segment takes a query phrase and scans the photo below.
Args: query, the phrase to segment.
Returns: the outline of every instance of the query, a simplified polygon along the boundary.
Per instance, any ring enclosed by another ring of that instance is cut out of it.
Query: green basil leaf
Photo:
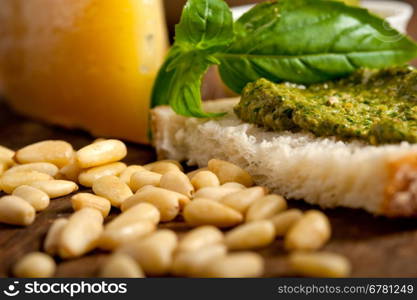
[[[151,107],[169,104],[176,113],[187,116],[200,117],[215,117],[223,115],[222,113],[206,113],[202,110],[201,103],[201,81],[209,66],[214,64],[218,64],[219,60],[210,54],[225,49],[230,44],[234,37],[232,13],[226,3],[222,0],[189,0],[186,5],[183,11],[180,22],[176,27],[176,35],[175,42],[159,72],[154,83],[151,99]]]
[[[275,82],[286,81],[308,84],[345,76],[362,67],[373,68],[382,68],[402,64],[417,56],[417,45],[407,37],[388,26],[385,21],[364,9],[347,6],[342,3],[320,0],[286,0],[265,2],[254,7],[233,24],[231,12],[223,0],[188,0],[179,23],[176,28],[176,36],[174,45],[159,72],[152,92],[152,106],[168,104],[178,113],[186,116],[203,117],[217,116],[222,114],[208,114],[202,111],[200,89],[202,77],[210,65],[220,64],[219,70],[223,81],[233,90],[239,93],[247,83],[263,77]]]
[[[175,83],[173,81],[175,73],[175,70],[171,68],[167,68],[181,55],[181,50],[178,46],[173,46],[170,50],[163,64],[159,70],[156,78],[154,82],[152,91],[151,100],[151,108],[160,105],[169,105],[170,96],[168,87]]]
[[[223,113],[207,113],[202,110],[201,103],[201,88],[202,78],[209,66],[213,64],[208,53],[194,52],[188,52],[180,57],[177,61],[175,67],[172,71],[172,83],[168,88],[168,93],[170,101],[169,104],[176,113],[186,116],[203,118],[212,117],[218,117],[224,115]]]
[[[261,28],[269,24],[274,23],[280,18],[279,7],[276,1],[270,2],[264,2],[256,5],[240,17],[235,23],[234,27],[235,31],[235,35],[240,39],[244,38],[247,39],[249,35],[255,33]]]
[[[215,59],[209,56],[209,54],[199,51],[193,51],[182,53],[179,47],[174,46],[170,51],[168,57],[159,72],[153,88],[151,103],[152,108],[159,105],[170,105],[173,110],[177,113],[186,116],[203,118],[223,116],[223,113],[206,113],[202,110],[201,103],[201,81],[209,66],[215,62]]]
[[[227,5],[223,0],[189,0],[184,7],[180,22],[176,27],[175,33],[175,43],[181,45],[187,50],[206,50],[210,49],[214,51],[221,49],[230,44],[234,37],[233,28],[233,19],[231,11]]]
[[[239,93],[247,83],[263,77],[275,82],[288,81],[304,84],[319,82],[345,76],[362,67],[379,68],[402,64],[409,61],[417,55],[417,45],[408,38],[390,27],[385,21],[362,8],[347,6],[343,3],[319,0],[284,0],[260,4],[241,17],[235,24],[235,40],[227,50],[214,54],[220,61],[220,73],[223,80],[232,90]]]

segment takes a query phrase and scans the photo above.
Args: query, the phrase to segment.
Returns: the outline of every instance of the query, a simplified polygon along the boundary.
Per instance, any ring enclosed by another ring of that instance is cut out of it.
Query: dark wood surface
[[[345,255],[351,260],[353,267],[352,276],[394,276],[417,277],[417,221],[413,219],[404,219],[390,220],[383,218],[377,218],[359,210],[336,209],[325,211],[332,221],[333,235],[330,243],[323,249],[337,252]],[[72,211],[68,197],[52,200],[51,204],[47,210],[38,214],[34,224],[26,228],[22,228],[14,226],[0,225],[0,277],[9,276],[12,264],[23,255],[31,251],[40,250],[46,233],[53,220],[59,217],[68,216]],[[28,144],[45,139],[63,139],[68,141],[78,148],[91,142],[94,138],[81,131],[71,131],[45,125],[16,115],[7,108],[4,104],[0,104],[0,144],[16,149]],[[65,261],[57,260],[59,264],[57,276],[83,277],[97,275],[97,270],[107,253],[96,251],[82,258]],[[278,240],[271,246],[259,251],[266,259],[266,276],[271,277],[292,275],[286,263],[286,253],[283,248],[282,240]],[[129,145],[129,154],[125,161],[129,163],[142,164],[155,160],[155,155],[153,149],[147,146]],[[161,225],[173,229],[181,234],[188,229],[181,220]],[[290,205],[306,209],[312,208],[298,201]],[[114,210],[113,215],[118,212]]]
[[[391,220],[384,218],[378,218],[359,210],[338,209],[324,211],[330,218],[332,224],[333,234],[331,241],[324,249],[346,255],[353,264],[352,276],[359,277],[417,277],[417,219],[399,219]],[[0,277],[10,276],[10,268],[14,262],[27,252],[40,250],[46,233],[53,220],[59,217],[68,216],[72,211],[68,197],[52,200],[48,210],[38,214],[35,222],[32,226],[25,228],[4,225],[0,225]],[[63,139],[72,143],[76,149],[91,142],[94,138],[81,131],[72,131],[45,125],[16,115],[0,102],[0,144],[16,149],[31,143],[46,139]],[[95,276],[100,265],[108,253],[97,251],[78,259],[66,261],[61,261],[57,258],[59,264],[56,276],[63,277],[80,277]],[[292,275],[286,263],[286,254],[283,249],[281,240],[277,240],[272,246],[259,251],[266,259],[266,272],[265,276],[270,277]],[[129,145],[129,154],[125,161],[129,163],[142,164],[155,160],[155,153],[151,147],[137,145]],[[216,80],[216,75],[213,71],[206,82],[206,89],[205,98],[211,98],[225,95],[222,88],[213,88],[210,83]],[[174,229],[180,234],[188,229],[181,221],[181,219],[161,226]],[[410,35],[417,39],[417,16],[414,16],[409,28]],[[308,209],[312,207],[298,202],[290,202],[292,206]],[[252,2],[245,0],[232,0],[233,4]],[[413,5],[417,10],[417,0],[408,0]],[[175,19],[174,12],[171,17],[171,21]],[[114,210],[112,215],[118,212]]]

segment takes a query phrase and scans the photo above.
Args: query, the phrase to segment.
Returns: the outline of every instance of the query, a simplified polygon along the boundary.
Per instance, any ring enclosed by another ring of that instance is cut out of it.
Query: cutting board
[[[324,211],[330,218],[333,231],[331,241],[325,246],[324,250],[332,251],[345,255],[352,262],[352,276],[359,277],[417,277],[417,219],[388,219],[380,217],[375,217],[363,211],[339,208]],[[4,225],[0,225],[0,277],[10,276],[10,269],[14,262],[28,252],[41,250],[44,239],[49,227],[56,218],[69,216],[72,212],[69,196],[52,200],[49,208],[38,214],[35,223],[26,228]],[[91,142],[95,139],[82,131],[67,130],[43,124],[39,122],[21,117],[9,110],[5,104],[0,103],[0,144],[16,150],[31,143],[47,139],[62,139],[71,143],[77,149]],[[60,277],[86,277],[95,276],[100,266],[105,259],[108,253],[100,251],[95,251],[79,259],[63,261],[57,258],[58,268],[56,275]],[[278,240],[272,245],[258,252],[265,257],[266,267],[265,277],[293,276],[286,262],[287,254],[283,248],[283,240]],[[155,152],[150,146],[128,144],[128,156],[124,161],[129,164],[143,164],[155,160]],[[179,218],[174,222],[162,224],[161,227],[173,229],[181,235],[189,229]],[[304,210],[316,208],[295,200],[290,202],[290,206],[300,208]],[[115,208],[106,222],[118,212]]]

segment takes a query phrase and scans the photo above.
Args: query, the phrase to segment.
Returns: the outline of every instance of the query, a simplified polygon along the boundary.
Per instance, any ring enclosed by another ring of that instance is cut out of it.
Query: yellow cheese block
[[[72,128],[83,128],[98,136],[115,137],[135,142],[146,143],[149,99],[153,81],[166,53],[168,45],[162,4],[160,0],[0,0],[0,76],[3,93],[14,109],[22,113],[42,120]]]

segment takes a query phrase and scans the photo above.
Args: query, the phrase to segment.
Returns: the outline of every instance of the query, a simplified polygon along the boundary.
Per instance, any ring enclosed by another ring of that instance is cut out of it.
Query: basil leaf
[[[318,0],[285,0],[260,4],[241,17],[235,24],[236,38],[227,50],[215,55],[220,61],[220,74],[226,85],[239,94],[244,86],[248,83],[263,77],[275,82],[288,81],[304,84],[308,84],[345,76],[362,67],[379,68],[402,64],[417,56],[417,47],[415,43],[386,24],[385,21],[362,8],[347,6],[343,3]]]
[[[206,50],[210,49],[213,51],[221,49],[230,44],[234,37],[233,28],[233,19],[231,11],[225,2],[221,0],[189,0],[186,4],[183,10],[180,22],[175,29],[175,44],[183,46],[186,50]]]
[[[345,76],[362,67],[373,68],[382,68],[402,64],[417,56],[417,45],[407,37],[388,26],[385,21],[364,9],[348,6],[338,2],[319,0],[286,0],[265,2],[254,7],[233,24],[231,12],[223,0],[188,0],[183,12],[180,23],[176,26],[176,36],[174,45],[159,72],[154,85],[152,95],[152,107],[168,103],[178,113],[186,116],[203,117],[217,116],[222,114],[208,114],[202,111],[200,88],[202,77],[210,65],[220,64],[219,70],[224,83],[239,94],[245,85],[262,77],[275,82],[285,81],[308,84]]]
[[[200,117],[215,117],[222,116],[222,113],[206,113],[202,111],[201,104],[201,83],[203,75],[206,73],[208,67],[215,62],[207,53],[193,51],[182,53],[179,47],[174,46],[170,51],[166,60],[160,70],[154,84],[151,100],[151,107],[162,105],[170,105],[173,110],[177,113],[185,116]]]
[[[151,107],[169,104],[176,113],[187,116],[202,117],[215,117],[223,115],[222,113],[206,113],[202,110],[201,103],[201,81],[209,66],[220,62],[210,54],[224,49],[230,44],[234,37],[233,26],[233,20],[231,12],[226,3],[222,0],[189,0],[186,5],[183,11],[180,22],[176,27],[176,35],[175,42],[159,72],[154,83],[151,99]]]
[[[154,82],[151,97],[151,108],[160,105],[169,105],[170,96],[169,94],[169,90],[167,87],[171,86],[175,82],[173,82],[175,71],[172,69],[168,71],[168,66],[180,56],[181,52],[180,47],[173,46],[170,50],[163,64],[160,68],[158,72],[157,76]]]
[[[223,115],[223,113],[206,113],[202,111],[201,104],[201,84],[203,75],[205,74],[209,66],[213,64],[207,55],[208,54],[203,55],[199,52],[189,52],[186,54],[181,56],[178,60],[175,67],[171,72],[173,72],[172,81],[173,82],[169,87],[168,93],[170,98],[170,105],[175,112],[181,115],[193,117],[205,118],[208,117],[218,117]]]

